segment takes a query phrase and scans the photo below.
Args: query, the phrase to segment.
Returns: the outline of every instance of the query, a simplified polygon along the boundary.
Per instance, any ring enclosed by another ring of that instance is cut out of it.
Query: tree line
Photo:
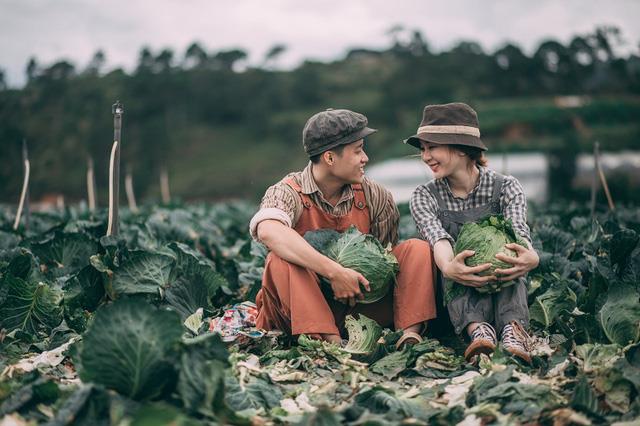
[[[501,140],[514,124],[535,120],[535,131],[526,137],[575,133],[575,115],[531,107],[520,117],[510,117],[509,100],[567,95],[635,97],[640,93],[640,57],[635,54],[624,57],[615,55],[623,36],[616,27],[599,27],[564,44],[556,40],[543,40],[530,56],[511,42],[490,54],[474,41],[463,41],[446,51],[434,52],[423,34],[398,27],[389,32],[392,42],[388,49],[353,48],[343,57],[330,62],[306,61],[292,70],[280,70],[276,64],[288,47],[284,44],[274,45],[256,67],[247,65],[248,51],[239,48],[211,52],[195,41],[181,55],[168,48],[155,52],[147,47],[141,48],[135,70],[129,73],[121,69],[106,69],[106,55],[99,49],[83,69],[63,59],[47,66],[32,57],[25,68],[27,84],[21,89],[8,88],[0,73],[0,136],[3,154],[0,158],[0,201],[13,201],[21,180],[20,146],[27,139],[32,157],[32,194],[61,193],[76,199],[84,196],[84,166],[89,156],[98,164],[106,164],[112,132],[110,106],[117,98],[125,104],[123,135],[123,163],[134,171],[137,191],[143,196],[157,196],[157,175],[164,166],[169,170],[175,190],[185,198],[220,198],[255,195],[290,168],[299,168],[305,161],[301,147],[301,129],[309,115],[329,107],[344,107],[364,112],[380,133],[367,142],[371,156],[400,155],[402,147],[396,142],[415,131],[424,104],[459,100],[478,105],[484,137]],[[637,140],[637,126],[633,127],[638,106],[609,102],[603,112],[586,109],[589,124],[613,120],[628,129],[616,141]],[[482,112],[482,105],[501,105],[500,101],[508,106]],[[96,176],[98,187],[107,184],[105,174]]]

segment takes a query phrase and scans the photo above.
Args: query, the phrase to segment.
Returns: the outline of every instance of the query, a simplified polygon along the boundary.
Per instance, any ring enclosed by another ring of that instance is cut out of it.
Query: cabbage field
[[[14,209],[0,207],[0,425],[101,425],[295,424],[312,425],[464,424],[549,424],[560,425],[637,424],[640,420],[640,209],[629,207],[591,215],[587,208],[566,204],[532,209],[529,216],[534,244],[540,255],[540,266],[530,274],[529,302],[532,326],[533,364],[526,366],[499,349],[474,367],[462,359],[463,343],[434,323],[426,341],[401,351],[393,350],[399,333],[378,329],[364,318],[347,322],[352,337],[345,348],[301,337],[295,341],[275,332],[263,333],[248,326],[231,342],[210,331],[229,306],[255,299],[267,250],[249,239],[248,222],[256,207],[240,202],[203,205],[145,206],[136,213],[122,211],[119,237],[105,237],[107,226],[106,210],[93,213],[82,207],[31,214],[28,231],[23,225],[13,232]],[[402,205],[401,238],[415,235],[415,227]]]

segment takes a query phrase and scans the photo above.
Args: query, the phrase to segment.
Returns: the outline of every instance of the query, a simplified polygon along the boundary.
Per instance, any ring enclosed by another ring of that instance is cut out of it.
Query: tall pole
[[[94,212],[96,208],[96,189],[95,178],[94,165],[92,157],[88,155],[87,162],[87,185],[88,201],[89,211]]]
[[[594,167],[592,180],[591,191],[591,217],[593,221],[595,217],[596,198],[598,183],[598,162],[599,142],[595,142],[593,152]]]
[[[161,195],[162,200],[163,204],[168,205],[171,199],[170,192],[168,172],[164,166],[161,171],[160,177]]]
[[[605,193],[610,211],[614,211],[615,207],[604,173],[600,159],[599,142],[596,142],[595,149],[595,159],[596,157],[595,163],[599,177]]]
[[[120,165],[120,148],[121,138],[122,116],[125,110],[119,100],[112,107],[112,111],[114,118],[114,141],[112,147],[110,160],[109,175],[110,184],[109,189],[109,214],[108,221],[107,236],[113,236],[119,233],[118,209],[119,203],[119,187]]]
[[[30,223],[30,196],[29,185],[27,185],[26,194],[24,205],[25,223],[25,229],[28,230]],[[23,142],[22,151],[23,162],[25,165],[25,172],[28,164],[30,170],[30,163],[29,159],[28,152],[27,142],[25,138],[23,138]]]
[[[26,140],[23,139],[22,154],[24,173],[23,184],[17,212],[13,227],[14,231],[18,229],[23,211],[25,212],[25,230],[26,228],[28,231],[30,214],[29,209],[29,191],[28,191],[30,172],[30,163],[28,158],[28,154]]]
[[[132,170],[131,166],[127,166],[127,172],[125,178],[125,189],[129,208],[133,213],[137,213],[138,211],[133,185]]]

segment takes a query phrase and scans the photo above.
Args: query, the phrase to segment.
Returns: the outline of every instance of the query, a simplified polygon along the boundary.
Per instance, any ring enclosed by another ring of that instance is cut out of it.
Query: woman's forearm
[[[445,239],[439,239],[434,246],[434,259],[439,269],[444,273],[448,264],[453,260],[454,256],[453,249],[449,240]]]

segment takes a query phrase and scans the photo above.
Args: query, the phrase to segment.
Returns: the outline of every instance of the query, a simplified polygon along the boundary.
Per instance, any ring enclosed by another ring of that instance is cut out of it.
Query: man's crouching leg
[[[394,328],[417,333],[423,332],[427,321],[436,317],[435,284],[435,277],[433,265],[433,256],[431,248],[427,242],[417,239],[409,239],[398,245],[393,249],[393,253],[396,257],[399,263],[400,270],[396,278],[397,282],[394,292]]]
[[[256,300],[258,311],[256,322],[257,327],[268,330],[277,329],[292,335],[305,334],[315,338],[334,336],[339,340],[339,332],[332,312],[322,293],[317,275],[312,271],[286,261],[273,253],[269,253],[266,259],[261,289],[258,293]]]

